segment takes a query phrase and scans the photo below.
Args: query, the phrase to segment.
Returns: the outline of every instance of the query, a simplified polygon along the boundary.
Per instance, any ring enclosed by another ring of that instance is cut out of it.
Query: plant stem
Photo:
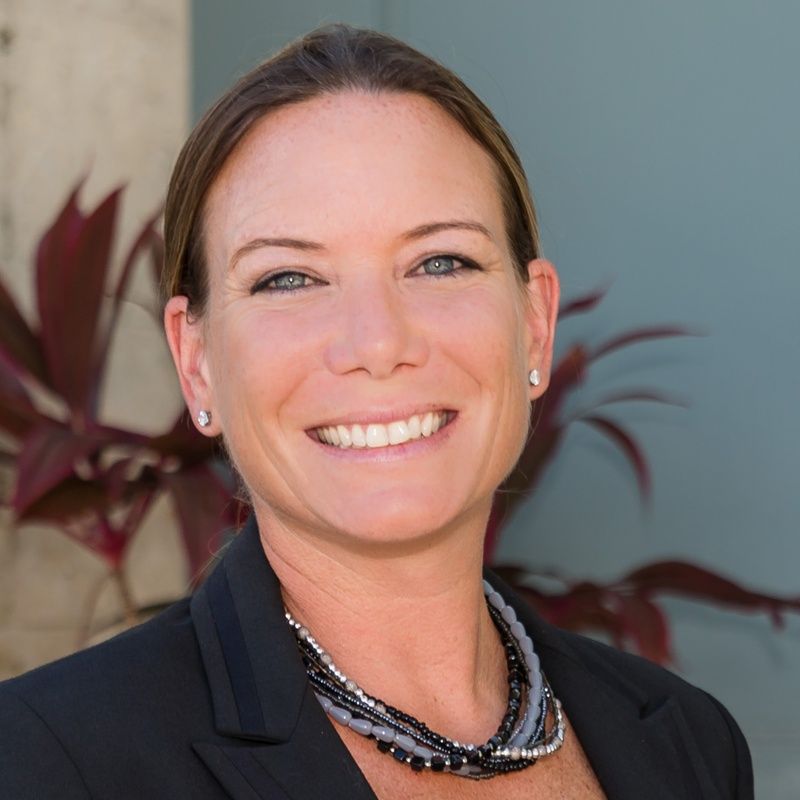
[[[119,566],[111,573],[113,578],[117,585],[123,605],[123,612],[126,623],[130,625],[135,625],[138,621],[138,610],[133,600],[124,570]]]

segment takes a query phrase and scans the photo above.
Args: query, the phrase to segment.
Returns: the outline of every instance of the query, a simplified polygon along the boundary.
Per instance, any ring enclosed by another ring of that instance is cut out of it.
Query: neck
[[[488,613],[482,589],[482,537],[487,515],[478,515],[455,529],[437,534],[423,547],[377,549],[368,553],[343,547],[328,539],[301,534],[264,508],[256,511],[264,551],[279,580],[287,610],[312,632],[317,641],[330,653],[338,667],[368,693],[425,721],[432,729],[462,741],[485,741],[494,731],[504,711],[507,691],[505,659],[500,639]]]

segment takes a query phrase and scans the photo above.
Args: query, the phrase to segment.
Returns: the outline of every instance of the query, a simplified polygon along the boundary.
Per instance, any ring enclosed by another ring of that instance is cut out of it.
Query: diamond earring
[[[529,378],[529,383],[533,386],[538,386],[541,381],[539,370],[535,368],[530,371],[528,378]]]
[[[211,422],[211,412],[206,410],[201,410],[197,416],[197,421],[200,427],[207,427]]]

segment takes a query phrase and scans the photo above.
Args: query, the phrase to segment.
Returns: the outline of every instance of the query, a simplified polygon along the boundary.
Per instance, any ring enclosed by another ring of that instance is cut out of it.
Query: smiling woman
[[[14,797],[316,798],[751,797],[753,789],[747,747],[729,714],[707,695],[652,665],[548,626],[481,565],[482,542],[494,492],[515,465],[529,432],[530,407],[547,389],[559,289],[554,267],[540,256],[532,201],[518,156],[491,113],[454,74],[400,42],[375,32],[336,25],[312,32],[242,78],[201,120],[177,161],[166,208],[165,328],[186,401],[203,434],[222,439],[249,495],[253,516],[195,597],[123,637],[4,685],[0,693],[0,724],[20,734],[0,751],[0,779]],[[130,669],[141,679],[134,688],[124,677]]]

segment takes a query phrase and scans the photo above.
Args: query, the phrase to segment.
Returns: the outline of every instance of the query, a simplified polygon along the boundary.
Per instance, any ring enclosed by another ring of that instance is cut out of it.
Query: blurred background
[[[514,140],[528,172],[539,212],[545,253],[558,267],[566,300],[607,287],[607,296],[589,313],[564,320],[557,344],[562,353],[576,340],[595,342],[631,328],[671,323],[705,333],[627,347],[591,366],[591,379],[569,399],[576,410],[623,386],[655,386],[688,404],[688,408],[638,403],[616,405],[613,416],[639,441],[652,469],[653,491],[649,507],[640,502],[632,467],[621,451],[589,426],[572,425],[531,499],[514,515],[499,544],[498,559],[605,583],[646,562],[674,559],[696,563],[747,586],[784,597],[800,597],[800,470],[799,258],[800,110],[798,99],[800,5],[790,0],[603,0],[512,2],[508,0],[353,0],[285,3],[262,0],[0,0],[0,267],[3,279],[26,316],[35,317],[32,264],[37,243],[82,175],[81,207],[91,209],[116,186],[126,182],[117,238],[126,243],[160,205],[174,158],[194,119],[234,78],[293,38],[322,23],[340,20],[393,33],[454,69],[486,101]],[[740,723],[753,750],[759,798],[800,797],[800,617],[790,614],[779,631],[764,614],[746,614],[674,597],[663,602],[671,626],[674,669],[723,700]],[[0,539],[0,679],[74,650],[89,608],[93,621],[111,624],[124,610],[104,562],[44,524],[13,525],[6,511]],[[152,282],[142,273],[133,283],[115,334],[101,411],[106,422],[154,434],[169,426],[182,407],[166,348],[152,314]],[[129,587],[138,607],[169,600],[187,591],[189,573],[171,506],[162,498],[154,503],[125,556]]]

